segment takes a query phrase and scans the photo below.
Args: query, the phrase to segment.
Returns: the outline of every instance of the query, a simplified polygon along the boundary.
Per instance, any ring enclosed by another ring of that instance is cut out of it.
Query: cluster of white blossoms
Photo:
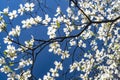
[[[22,28],[21,30],[22,27],[19,25],[14,26],[11,20],[10,24],[6,18],[4,20],[4,16],[7,16],[9,19],[10,20],[16,19],[19,15],[22,16],[23,14],[28,12],[28,13],[33,11],[34,10],[34,6],[36,6],[32,3],[28,3],[24,4],[25,5],[20,4],[20,8],[17,10],[10,11],[10,8],[8,7],[4,9],[2,10],[4,11],[0,11],[0,32],[2,32],[2,31],[8,34],[7,35],[7,36],[3,38],[5,44],[7,44],[7,48],[3,51],[4,55],[3,57],[0,57],[0,71],[5,73],[6,75],[7,73],[8,80],[16,80],[14,79],[21,80],[28,80],[29,77],[31,77],[31,70],[24,70],[24,67],[32,65],[33,62],[31,58],[26,59],[16,59],[17,58],[18,58],[20,54],[25,52],[24,51],[28,50],[28,49],[33,47],[34,43],[34,38],[32,35],[32,39],[28,40],[29,41],[24,41],[25,44],[23,45],[17,41],[14,39],[16,39],[20,36],[21,32]],[[38,16],[34,17],[36,18],[33,18],[29,19],[33,21],[31,21],[30,23],[37,24],[41,22],[42,18]],[[23,69],[21,73],[20,71],[19,74],[17,71],[21,70],[19,69]],[[22,54],[23,56],[23,58],[27,54]],[[14,46],[15,42],[18,46],[19,44],[19,47],[15,45]],[[10,27],[11,25],[11,29]],[[14,70],[13,68],[14,66]],[[33,20],[32,19],[35,19]]]
[[[8,15],[10,19],[16,18],[17,16],[17,11],[15,10],[14,9],[11,13],[10,11]]]
[[[4,32],[6,34],[4,38],[3,37],[4,42],[7,46],[0,58],[0,71],[5,73],[7,75],[8,79],[9,80],[23,80],[36,79],[37,76],[35,76],[32,70],[34,70],[37,58],[39,53],[43,51],[46,46],[50,46],[49,47],[48,51],[58,56],[60,60],[55,60],[54,63],[54,68],[50,68],[46,75],[43,76],[43,79],[39,78],[39,80],[53,80],[58,79],[64,76],[65,76],[65,79],[70,78],[71,80],[75,79],[90,80],[118,80],[120,77],[120,69],[119,71],[120,63],[120,23],[120,9],[119,4],[120,6],[120,1],[118,0],[71,0],[69,7],[64,10],[59,6],[58,6],[56,10],[56,14],[54,14],[52,18],[50,15],[45,13],[42,17],[35,11],[40,9],[36,8],[34,3],[29,3],[21,4],[19,5],[19,9],[10,11],[9,7],[6,8],[1,11],[0,12],[0,33]],[[22,33],[22,30],[28,30],[26,29],[31,28],[34,26],[48,26],[44,28],[47,30],[46,36],[50,37],[47,40],[37,39],[38,37],[41,33],[36,34],[38,35],[38,36],[31,34],[29,35],[33,35],[30,40],[19,39],[19,37],[24,36],[24,33]],[[17,20],[18,16],[22,17],[26,16],[25,19],[18,21],[20,22],[19,26],[16,22],[14,25],[14,21]],[[3,18],[6,17],[7,15],[7,18]]]
[[[2,56],[0,59],[0,66],[4,64],[5,64],[5,60]]]
[[[69,43],[70,48],[68,48],[69,50],[73,49],[74,46],[78,46],[81,50],[83,52],[84,57],[78,61],[74,61],[74,63],[70,65],[70,73],[71,73],[77,70],[79,74],[80,74],[78,79],[80,78],[83,80],[94,79],[96,80],[101,79],[99,80],[108,79],[118,79],[114,76],[120,77],[118,67],[119,67],[120,51],[120,45],[119,47],[120,39],[120,31],[119,24],[118,24],[120,21],[119,19],[114,22],[104,22],[104,20],[111,20],[116,18],[119,17],[120,12],[119,11],[119,6],[118,6],[120,2],[119,0],[111,1],[113,0],[107,1],[101,0],[99,1],[81,0],[76,1],[78,2],[77,7],[79,7],[77,12],[74,7],[76,7],[76,5],[74,1],[72,2],[71,0],[71,7],[69,7],[66,9],[67,15],[64,15],[64,14],[60,8],[59,6],[56,11],[55,18],[53,18],[53,23],[52,21],[51,26],[48,27],[48,32],[49,38],[53,38],[53,40],[58,38],[62,36],[61,35],[65,37],[65,38],[69,37],[73,37],[73,33],[78,30],[80,31],[84,30],[85,31],[81,33],[81,35],[75,37],[69,40],[67,40]],[[53,51],[53,53],[60,55],[61,51],[62,53],[61,42],[55,42],[51,44],[50,43],[50,47],[49,51]],[[84,29],[84,25],[85,27],[88,22],[89,24],[89,19],[86,17],[88,17],[93,21],[101,21],[100,23],[96,23],[92,24],[85,30]],[[60,36],[58,32],[58,31],[62,31],[61,32]],[[91,49],[92,50],[88,50],[89,46]],[[65,35],[62,34],[63,33],[65,33]],[[92,75],[93,73],[93,76],[89,76]],[[117,26],[117,27],[114,26],[118,25]],[[95,69],[96,71],[96,72],[94,71]],[[102,22],[103,20],[103,24]],[[112,56],[112,60],[111,58]]]
[[[49,52],[53,52],[54,54],[61,55],[61,59],[65,59],[70,57],[69,51],[65,50],[64,52],[60,47],[60,46],[58,42],[53,42],[55,43],[52,43],[48,46],[50,47]]]
[[[8,79],[9,80],[16,80],[14,79],[21,80],[28,80],[31,76],[31,71],[29,70],[25,70],[27,71],[21,71],[23,72],[19,75],[20,74],[15,74],[14,72],[10,73],[7,75]]]
[[[17,58],[16,50],[14,46],[10,45],[8,45],[7,48],[4,53],[6,56],[12,60],[15,60],[13,59]]]
[[[24,20],[21,22],[23,25],[22,27],[25,28],[29,28],[33,26],[31,25],[36,25],[40,23],[42,20],[43,19],[39,16],[37,16],[37,17]]]
[[[11,12],[9,12],[9,7],[5,8],[2,12],[0,12],[1,13],[7,16],[9,16],[10,19],[13,19],[17,17],[19,15],[17,14],[24,15],[22,14],[26,11],[33,11],[34,9],[34,4],[32,3],[27,3],[23,6],[24,5],[20,4],[20,8],[18,10],[14,10]]]
[[[50,19],[49,14],[48,16],[46,13],[45,18],[42,22],[43,24],[48,25],[48,24],[51,20],[51,17]]]
[[[60,14],[61,10],[59,6],[56,11],[57,13],[53,16],[55,16],[52,21],[51,24],[52,25],[48,27],[48,33],[47,33],[49,36],[49,38],[55,38],[56,36],[57,29],[58,31],[60,27],[61,29],[61,24],[64,23],[65,27],[63,28],[63,32],[67,35],[65,36],[69,36],[71,34],[69,33],[75,30],[75,26],[73,25],[72,24],[69,18],[66,17],[66,15],[62,15],[61,12]]]
[[[51,72],[53,77],[59,77],[58,69],[59,70],[63,70],[62,63],[60,62],[55,61],[54,64],[55,64],[55,68],[51,68],[50,71]]]
[[[51,26],[48,27],[48,31],[47,34],[48,34],[50,39],[53,38],[57,37],[56,36],[56,32],[59,27],[60,29],[60,24],[63,20],[63,17],[59,17],[57,18],[53,18],[53,23],[52,21]]]
[[[7,44],[12,44],[12,41],[11,41],[9,36],[6,36],[4,39],[4,43]],[[12,38],[12,40],[13,40],[13,39]]]
[[[49,18],[49,17],[46,13],[45,18],[43,21],[42,18],[43,17],[37,16],[35,18],[31,17],[30,19],[23,20],[21,23],[24,25],[21,27],[25,28],[29,28],[33,26],[34,25],[41,24],[48,25],[51,20],[51,18]]]
[[[31,58],[30,58],[26,60],[22,59],[20,60],[19,65],[15,70],[17,70],[30,65],[33,64],[33,60],[32,62]]]
[[[5,21],[3,20],[3,16],[0,16],[0,32],[4,31],[6,27]]]
[[[54,62],[55,68],[50,68],[50,72],[48,72],[46,76],[45,74],[42,80],[55,80],[56,77],[59,77],[59,73],[58,72],[59,70],[63,70],[63,67],[61,62],[56,61]],[[40,78],[39,80],[41,80]],[[51,73],[51,74],[50,75],[50,73]]]
[[[34,5],[35,7],[34,3],[27,3],[24,5],[20,4],[19,6],[21,7],[18,9],[18,13],[21,15],[24,15],[22,14],[26,11],[31,11],[31,13],[34,9]]]
[[[11,70],[9,67],[10,66],[4,66],[0,69],[2,73],[3,72],[6,74],[12,71]]]
[[[26,48],[32,48],[34,44],[34,37],[32,35],[32,39],[28,41],[25,41],[25,44]]]
[[[91,57],[94,57],[90,54],[85,53],[85,56],[84,57],[88,59],[81,59],[81,61],[77,62],[79,61],[76,61],[72,64],[70,66],[70,73],[76,70],[79,72],[80,70],[82,72],[79,77],[86,80],[88,79],[88,75],[89,75],[92,68],[95,60]],[[84,73],[83,74],[83,72],[84,72]]]
[[[9,32],[9,35],[15,36],[19,36],[20,34],[20,30],[21,32],[20,26],[17,25],[15,29],[13,27],[12,31]]]

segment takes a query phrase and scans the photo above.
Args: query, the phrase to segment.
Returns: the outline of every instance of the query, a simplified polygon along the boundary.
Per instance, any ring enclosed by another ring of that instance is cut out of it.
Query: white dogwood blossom
[[[36,25],[42,21],[42,17],[38,16],[34,18],[35,23]]]
[[[6,36],[4,39],[4,43],[11,44],[12,44],[12,41],[11,41],[9,36]],[[12,40],[13,40],[13,39],[12,38]]]
[[[9,35],[15,36],[19,36],[20,34],[20,30],[21,32],[20,28],[21,27],[17,25],[15,29],[11,29],[13,30],[9,32]]]
[[[51,68],[50,71],[51,72],[53,77],[59,77],[59,74],[57,69],[55,69]]]
[[[58,6],[56,10],[57,13],[54,15],[57,16],[61,13],[61,10],[59,6]]]
[[[28,80],[29,78],[30,76],[31,78],[30,70],[26,70],[28,71],[24,71],[20,74],[22,75],[18,75],[15,77],[19,80],[23,79],[24,80]]]
[[[17,70],[21,68],[23,68],[32,64],[33,64],[33,62],[30,58],[26,60],[22,59],[20,60],[19,65],[15,70]]]
[[[21,23],[24,25],[21,27],[26,28],[30,28],[32,25],[30,20],[28,18],[27,20],[23,20]]]
[[[31,48],[34,44],[34,37],[32,35],[32,39],[28,41],[25,41],[25,44],[27,48]]]
[[[71,41],[70,39],[70,46],[72,46],[76,45],[76,41],[72,39]]]
[[[58,69],[63,70],[62,63],[60,62],[55,61],[54,64],[55,64],[55,68]]]
[[[2,72],[3,72],[7,74],[7,73],[11,72],[11,70],[8,66],[4,66],[0,69],[1,71]]]
[[[44,75],[43,80],[54,80],[54,78],[50,76],[50,73],[48,71],[47,75]]]
[[[16,18],[18,15],[17,16],[17,12],[18,11],[14,10],[8,14],[9,18],[12,19]]]
[[[15,60],[13,59],[17,58],[16,50],[14,46],[10,45],[8,45],[7,48],[4,53],[6,56],[12,60]]]
[[[0,59],[0,66],[4,64],[5,64],[5,60],[2,56]]]
[[[70,57],[69,51],[64,51],[60,54],[62,54],[61,59],[65,59]]]
[[[5,30],[6,26],[6,25],[4,21],[1,21],[0,24],[0,32],[4,30]]]
[[[24,10],[25,12],[25,6],[24,8],[22,4],[18,5],[21,7],[18,9],[18,13],[20,13],[20,15],[23,15]]]
[[[45,18],[42,23],[46,25],[48,25],[48,24],[51,20],[51,19],[48,15],[47,13],[45,16]]]
[[[32,18],[32,17],[28,19],[21,21],[22,25],[23,23],[22,28],[31,28],[33,26],[31,25],[36,25],[42,22],[42,18],[39,16],[34,17],[36,18]]]
[[[9,9],[9,7],[5,8],[4,7],[3,14],[8,15]]]
[[[23,6],[25,6],[25,10],[28,11],[33,11],[34,9],[34,5],[35,7],[34,3],[27,3]]]

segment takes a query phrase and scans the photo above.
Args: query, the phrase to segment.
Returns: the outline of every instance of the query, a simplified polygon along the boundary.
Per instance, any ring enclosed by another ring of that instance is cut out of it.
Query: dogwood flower
[[[58,77],[59,75],[58,70],[56,69],[51,68],[50,71],[51,72],[53,77]]]
[[[25,12],[25,6],[24,8],[22,4],[18,5],[21,7],[18,9],[18,13],[20,13],[20,15],[23,15],[24,10]]]
[[[48,71],[47,75],[44,75],[43,80],[54,80],[54,78],[50,76],[50,73]]]
[[[56,12],[55,16],[58,16],[61,12],[60,6],[59,7],[58,6],[56,10],[57,14]]]
[[[7,75],[8,79],[6,80],[15,80],[16,76],[17,75],[13,72],[11,73],[10,73]]]
[[[27,59],[28,60],[21,59],[18,66],[15,70],[17,70],[23,68],[27,66],[31,66],[29,65],[33,64],[33,62],[31,58]]]
[[[45,16],[45,18],[42,23],[46,25],[48,25],[48,24],[51,20],[51,19],[48,15],[47,13]]]
[[[3,31],[6,27],[6,23],[3,21],[1,22],[0,23],[0,32]]]
[[[30,70],[26,70],[28,71],[24,71],[20,74],[22,75],[18,75],[15,77],[19,80],[27,80],[31,77],[31,73]]]
[[[14,10],[8,14],[9,18],[12,19],[16,18],[18,15],[17,16],[17,12],[18,11]]]
[[[75,62],[71,65],[70,66],[70,72],[72,72],[78,67],[77,64],[79,62]]]
[[[42,17],[38,16],[34,18],[34,20],[36,23],[37,24],[41,22],[42,21]]]
[[[32,35],[32,39],[28,41],[25,41],[25,44],[27,48],[32,48],[32,47],[34,43],[34,37]]]
[[[56,28],[50,27],[48,27],[48,31],[47,34],[48,34],[50,39],[53,38],[57,37],[56,36],[55,31],[56,33]]]
[[[0,59],[0,66],[6,63],[4,58],[2,56]]]
[[[54,62],[55,66],[55,69],[58,69],[63,70],[63,67],[61,62],[54,61],[56,62]]]
[[[22,74],[28,79],[30,76],[31,78],[31,72],[32,71],[28,70]]]
[[[69,58],[70,54],[69,55],[69,51],[63,51],[62,54],[61,59],[64,59]]]
[[[76,41],[72,39],[71,41],[70,39],[70,46],[75,46],[76,45]]]
[[[51,51],[56,52],[56,49],[60,47],[61,46],[57,43],[59,42],[55,42],[49,45],[50,47],[49,52],[53,52]]]
[[[30,19],[26,19],[28,20],[24,20],[20,23],[24,24],[22,26],[22,28],[30,28],[32,25]]]
[[[6,66],[4,66],[0,69],[2,73],[3,72],[6,74],[12,71],[11,70],[8,66],[4,65]]]
[[[21,21],[22,25],[23,23],[22,28],[31,28],[33,26],[31,25],[36,25],[40,23],[41,21],[42,23],[42,18],[40,16],[36,16],[38,17],[32,18],[32,17],[28,19]]]
[[[70,7],[68,7],[66,11],[67,11],[68,15],[69,18],[72,14],[73,13]]]
[[[6,50],[5,51],[6,56],[10,58],[11,60],[15,60],[13,59],[17,58],[16,50],[14,46],[10,45],[8,45]]]
[[[8,15],[9,9],[9,7],[3,9],[3,14]]]
[[[23,6],[25,6],[25,10],[28,11],[33,11],[34,9],[34,5],[35,7],[34,3],[27,3]]]
[[[12,41],[11,41],[9,36],[4,37],[6,38],[2,38],[4,39],[4,43],[11,44],[12,44]],[[12,38],[12,40],[13,40],[13,39]]]
[[[15,36],[19,36],[20,34],[20,30],[21,32],[20,26],[17,25],[15,29],[13,28],[12,27],[12,31],[9,32],[9,35]]]

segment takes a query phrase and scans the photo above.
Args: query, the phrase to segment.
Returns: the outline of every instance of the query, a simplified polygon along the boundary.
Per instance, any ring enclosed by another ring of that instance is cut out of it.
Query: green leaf
[[[57,20],[56,22],[58,29],[60,26],[60,24]]]
[[[15,64],[12,62],[10,62],[9,65],[12,66]]]
[[[4,13],[5,16],[8,16],[8,13]]]
[[[3,19],[0,15],[0,21]]]
[[[80,67],[81,70],[85,69],[83,68],[85,67]]]
[[[82,35],[82,38],[81,36],[82,40],[86,40],[85,39]]]
[[[98,66],[99,65],[95,65],[94,68],[97,68]]]
[[[4,51],[4,55],[7,55],[7,53],[8,52]]]

